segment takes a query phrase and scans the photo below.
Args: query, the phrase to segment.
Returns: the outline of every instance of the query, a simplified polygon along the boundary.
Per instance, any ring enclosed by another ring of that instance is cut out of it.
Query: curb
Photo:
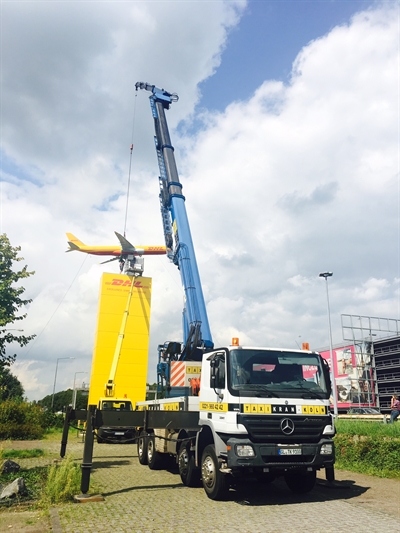
[[[50,508],[50,516],[52,529],[52,533],[63,533],[63,532],[58,512],[59,511],[55,508]]]

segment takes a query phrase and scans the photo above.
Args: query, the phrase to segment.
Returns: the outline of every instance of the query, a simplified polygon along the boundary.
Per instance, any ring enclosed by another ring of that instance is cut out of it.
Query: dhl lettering
[[[122,286],[122,287],[127,286],[131,286],[131,283],[133,283],[129,280],[118,279],[114,278],[111,283],[111,285]],[[141,281],[135,281],[134,283],[134,287],[144,289],[149,288],[148,286],[144,286]]]

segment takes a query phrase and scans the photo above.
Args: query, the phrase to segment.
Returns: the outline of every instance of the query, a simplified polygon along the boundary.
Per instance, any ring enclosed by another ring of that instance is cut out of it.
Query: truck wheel
[[[218,459],[216,454],[214,445],[208,445],[204,450],[202,455],[201,470],[203,487],[208,497],[213,500],[222,500],[226,498],[229,488],[225,474],[221,473],[219,469],[220,467]]]
[[[190,444],[182,444],[179,451],[178,456],[178,462],[179,472],[182,482],[185,486],[192,487],[198,487],[200,484],[201,475],[200,474],[200,469],[195,467],[195,461],[193,452],[190,451]]]
[[[162,468],[163,459],[163,455],[159,452],[156,451],[155,442],[155,437],[150,435],[147,439],[147,461],[148,465],[151,470],[157,470]]]
[[[304,494],[310,492],[314,488],[316,481],[316,471],[308,472],[292,472],[290,471],[285,473],[285,481],[290,490],[295,493],[300,494]]]
[[[139,463],[142,465],[146,465],[148,464],[147,451],[147,439],[144,433],[141,433],[137,441],[137,451]]]

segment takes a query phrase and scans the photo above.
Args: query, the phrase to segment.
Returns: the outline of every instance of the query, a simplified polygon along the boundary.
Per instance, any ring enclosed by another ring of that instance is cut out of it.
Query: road
[[[295,496],[280,479],[271,484],[261,485],[255,482],[249,482],[236,490],[231,490],[228,501],[216,502],[208,499],[202,488],[186,488],[175,471],[152,471],[146,466],[140,466],[136,456],[136,446],[130,445],[94,444],[91,494],[95,486],[102,495],[105,501],[68,504],[55,507],[51,510],[52,533],[189,533],[302,533],[336,533],[341,530],[395,533],[400,533],[400,481],[383,479],[346,472],[337,472],[337,488],[330,488],[325,484],[322,476],[313,492],[305,496]],[[70,437],[67,452],[81,462],[84,444],[77,438]],[[59,443],[51,443],[49,451],[56,456],[59,450]],[[22,460],[30,464],[47,460],[41,458],[33,460]]]
[[[372,487],[368,476],[363,476],[364,485],[354,479],[359,476],[349,473],[338,473],[337,489],[328,488],[321,477],[315,490],[307,496],[296,496],[288,490],[284,482],[278,481],[266,485],[250,482],[237,490],[232,490],[227,502],[216,502],[209,500],[202,488],[189,488],[182,485],[179,475],[174,471],[153,471],[138,463],[135,446],[129,445],[95,445],[92,478],[106,500],[102,502],[84,503],[60,508],[59,515],[63,533],[97,533],[113,531],[113,533],[221,533],[312,532],[336,533],[341,529],[357,531],[365,529],[370,533],[399,533],[400,529],[400,481],[373,479],[381,488]],[[399,496],[393,499],[394,508],[385,498],[385,509],[375,501],[382,489],[391,486],[390,492]],[[375,491],[375,498],[368,494]]]

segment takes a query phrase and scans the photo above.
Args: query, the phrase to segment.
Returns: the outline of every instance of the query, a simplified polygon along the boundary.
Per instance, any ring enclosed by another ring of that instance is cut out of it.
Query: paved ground
[[[283,482],[277,481],[269,485],[247,483],[241,490],[231,491],[229,500],[225,502],[215,502],[208,499],[202,488],[188,488],[182,485],[179,475],[172,471],[152,471],[147,467],[139,465],[136,455],[136,447],[131,445],[99,445],[95,443],[93,463],[92,480],[106,499],[101,502],[66,504],[52,509],[50,517],[36,524],[37,516],[29,517],[30,523],[24,526],[23,533],[101,533],[105,532],[122,533],[288,533],[292,532],[325,533],[335,533],[339,530],[367,531],[371,533],[400,533],[400,481],[383,479],[341,471],[336,472],[338,488],[332,489],[325,486],[322,477],[312,494],[300,497],[293,495]],[[66,451],[78,460],[82,459],[83,445],[78,438],[71,438]],[[21,466],[47,463],[52,460],[48,458],[20,460]],[[21,531],[17,526],[2,520],[8,516],[1,513],[0,519],[4,526],[0,531]],[[53,442],[45,445],[56,458],[59,451],[59,443]],[[46,443],[40,442],[31,447],[41,447]]]

